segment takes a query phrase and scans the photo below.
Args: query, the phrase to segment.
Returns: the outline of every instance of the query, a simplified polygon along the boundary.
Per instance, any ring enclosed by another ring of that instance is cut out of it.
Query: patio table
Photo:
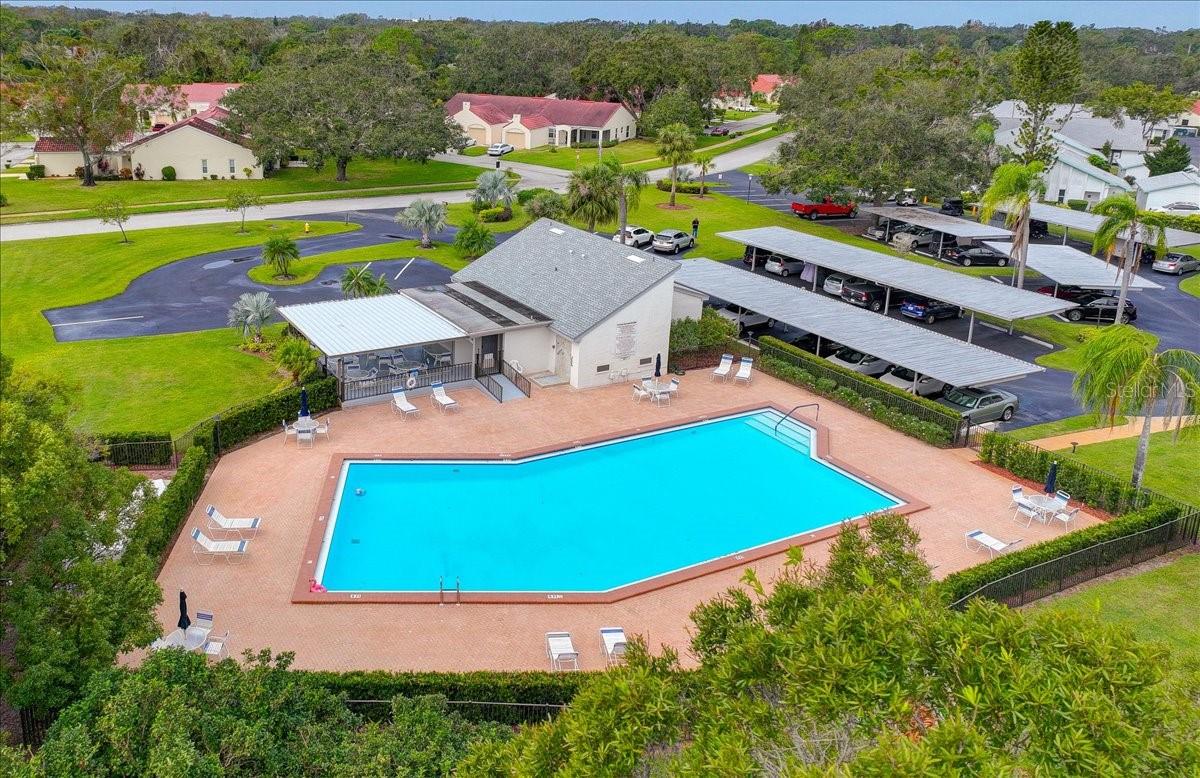
[[[318,428],[319,424],[313,417],[309,416],[301,417],[291,426],[299,432],[313,432]]]
[[[1035,494],[1027,497],[1028,501],[1034,505],[1039,511],[1038,519],[1043,523],[1048,523],[1049,519],[1060,509],[1064,506],[1063,502],[1053,495]]]
[[[165,636],[156,641],[151,645],[152,649],[175,647],[181,647],[189,651],[199,648],[206,640],[205,634],[191,629],[187,631],[177,628]]]

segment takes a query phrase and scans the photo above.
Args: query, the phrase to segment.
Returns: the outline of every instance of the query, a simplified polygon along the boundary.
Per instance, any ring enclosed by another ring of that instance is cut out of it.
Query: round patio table
[[[314,432],[320,424],[312,417],[308,416],[298,418],[292,427],[298,432]]]

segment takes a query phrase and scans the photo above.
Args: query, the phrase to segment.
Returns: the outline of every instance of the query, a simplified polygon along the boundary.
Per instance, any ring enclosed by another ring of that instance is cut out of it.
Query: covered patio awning
[[[307,338],[315,347],[328,357],[337,357],[449,340],[465,337],[467,333],[420,303],[403,294],[386,294],[380,296],[283,306],[278,309],[280,315]]]
[[[1053,281],[1057,285],[1106,290],[1120,289],[1121,283],[1117,261],[1107,264],[1102,260],[1070,246],[1054,244],[1031,244],[1028,248],[1027,265]],[[1133,290],[1162,289],[1161,285],[1135,275],[1131,279],[1129,288]],[[1012,249],[1012,244],[999,242],[984,242],[987,247],[1006,254]]]
[[[992,239],[1011,240],[1012,232],[1004,228],[965,219],[922,208],[905,206],[880,206],[860,205],[858,210],[888,219],[925,227],[949,235],[973,240]]]
[[[1032,219],[1094,234],[1105,219],[1097,214],[1041,203],[1033,203],[1030,209]],[[1167,246],[1173,247],[1200,244],[1200,233],[1170,228],[1166,228],[1166,238]],[[1065,243],[1067,236],[1064,231],[1063,239]]]

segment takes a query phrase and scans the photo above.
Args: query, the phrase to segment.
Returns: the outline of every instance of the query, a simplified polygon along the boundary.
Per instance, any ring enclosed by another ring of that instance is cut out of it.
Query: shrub
[[[249,167],[244,167],[242,170],[244,177],[248,179],[252,177],[253,172],[253,168]]]
[[[455,236],[454,245],[457,254],[461,257],[469,259],[475,259],[491,250],[495,245],[495,238],[491,233],[482,223],[475,219],[470,219],[459,228]]]
[[[134,531],[134,539],[149,556],[157,558],[167,551],[174,536],[190,514],[203,488],[210,459],[209,453],[199,446],[194,446],[186,452],[166,489],[153,507],[147,510],[145,516]]]
[[[119,172],[119,178],[122,180],[133,180],[133,170],[130,168],[121,168]]]
[[[172,166],[166,166],[161,169],[161,176],[163,181],[176,181],[176,169]]]
[[[201,447],[211,455],[216,455],[229,450],[256,435],[279,428],[280,422],[295,418],[298,414],[301,387],[297,386],[230,408],[212,419],[202,422],[193,429],[193,445]],[[336,378],[329,376],[303,385],[308,391],[310,413],[315,413],[338,406]]]
[[[209,175],[210,180],[214,180],[212,181],[218,180],[218,175],[214,173]]]
[[[1071,210],[1082,211],[1086,211],[1088,206],[1088,201],[1079,199],[1070,199],[1065,202]]]
[[[527,204],[526,211],[532,218],[548,218],[558,220],[562,220],[566,212],[566,200],[563,195],[552,191],[546,190],[541,192]]]
[[[85,170],[83,166],[76,166],[74,170],[74,176],[78,179],[83,179]]]
[[[511,220],[513,214],[511,208],[505,207],[494,207],[492,208],[485,208],[478,211],[478,217],[482,222],[489,223],[505,222]]]
[[[37,180],[45,177],[45,166],[41,164],[31,164],[26,174],[27,180]]]
[[[700,182],[685,181],[676,181],[676,193],[695,194],[701,194],[701,186]],[[669,178],[656,182],[656,187],[661,191],[669,192],[671,189]],[[714,185],[709,182],[703,183],[703,193],[707,193]]]
[[[543,187],[534,187],[527,189],[523,189],[517,192],[517,200],[520,205],[524,206],[540,194],[554,191]]]
[[[147,465],[152,466],[170,464],[173,453],[170,432],[147,432],[104,433],[96,436],[96,442],[102,447],[107,447],[105,461],[115,466]]]
[[[145,170],[142,164],[139,162],[133,170],[133,177],[140,181],[145,179]]]
[[[3,193],[0,193],[0,207],[4,207],[8,205],[9,201],[7,195]]]

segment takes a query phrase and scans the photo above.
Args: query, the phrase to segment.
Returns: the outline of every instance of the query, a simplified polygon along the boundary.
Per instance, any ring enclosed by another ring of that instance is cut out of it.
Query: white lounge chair
[[[282,420],[281,423],[285,437],[284,438],[285,445],[289,436],[295,436],[298,434],[297,430],[293,427],[289,426],[286,420]]]
[[[194,528],[190,534],[194,541],[193,553],[199,560],[208,559],[214,561],[220,557],[231,563],[235,560],[239,561],[245,558],[250,540],[214,540],[208,537],[198,528]]]
[[[550,660],[552,670],[559,671],[569,669],[579,671],[578,654],[573,645],[570,634],[566,632],[548,632],[546,636],[547,653]]]
[[[997,539],[980,530],[976,530],[965,533],[965,541],[967,549],[973,551],[986,549],[991,557],[1006,552],[1023,540],[1019,538],[1010,542],[1004,542]]]
[[[220,636],[207,638],[197,649],[206,656],[216,659],[220,659],[222,655],[227,653],[227,647],[229,636],[228,629]]]
[[[623,628],[617,627],[607,627],[599,629],[600,644],[609,667],[623,662],[627,646],[627,640]]]
[[[411,415],[416,415],[420,412],[417,407],[407,400],[405,390],[393,390],[393,402],[392,406],[393,410],[401,414],[405,420]]]
[[[653,397],[651,393],[640,381],[633,384],[633,398],[639,402],[644,399]]]
[[[1062,523],[1064,528],[1064,531],[1069,528],[1070,523],[1076,519],[1081,508],[1077,507],[1067,511],[1059,511],[1055,513],[1053,519]]]
[[[441,410],[446,411],[453,409],[458,409],[459,406],[457,402],[446,394],[444,386],[442,382],[431,383],[432,396],[435,403]]]
[[[731,354],[723,354],[721,358],[720,363],[712,372],[712,379],[726,380],[730,377],[734,356]]]
[[[211,504],[206,507],[206,514],[209,520],[210,529],[235,532],[242,538],[255,536],[261,528],[261,517],[245,518],[232,518],[224,516]]]
[[[752,381],[752,369],[753,359],[746,357],[742,357],[740,361],[740,365],[737,372],[734,376],[735,383],[739,381],[748,384]]]

